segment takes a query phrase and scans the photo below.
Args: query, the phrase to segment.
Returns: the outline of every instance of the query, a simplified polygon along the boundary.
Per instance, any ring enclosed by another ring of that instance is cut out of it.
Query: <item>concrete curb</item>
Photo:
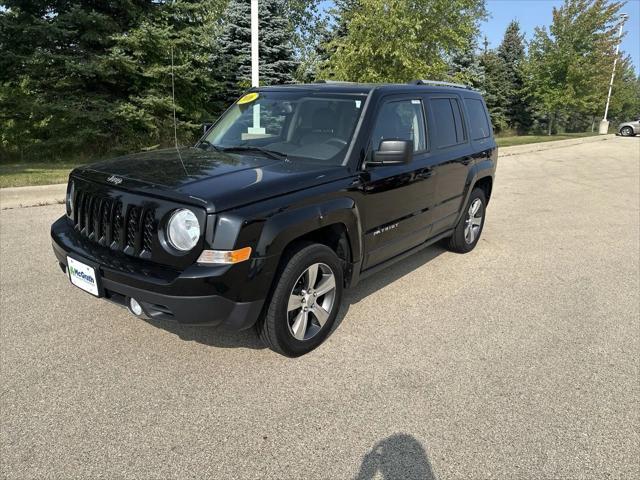
[[[66,191],[66,184],[54,184],[56,185],[32,186],[24,187],[4,188],[0,189],[0,209],[6,209],[46,205],[64,203]],[[503,147],[499,149],[499,157],[507,157],[527,153],[571,146],[586,143],[609,140],[616,137],[614,134],[580,138],[522,145],[507,147]]]
[[[64,203],[67,184],[53,184],[55,185],[32,186],[22,187],[4,188],[0,189],[0,209],[7,209],[25,207],[49,205],[53,204]]]
[[[616,137],[615,133],[614,134],[602,135],[587,137],[554,141],[504,147],[499,148],[499,158],[534,152],[560,148],[594,142],[610,140]]]

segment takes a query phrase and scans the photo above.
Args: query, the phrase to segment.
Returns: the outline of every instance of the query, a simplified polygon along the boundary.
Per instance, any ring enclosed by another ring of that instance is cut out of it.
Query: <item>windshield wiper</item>
[[[284,153],[279,151],[267,149],[261,147],[255,146],[239,145],[241,146],[234,146],[221,148],[222,152],[243,151],[254,151],[259,152],[273,159],[278,160],[288,160],[288,156]]]

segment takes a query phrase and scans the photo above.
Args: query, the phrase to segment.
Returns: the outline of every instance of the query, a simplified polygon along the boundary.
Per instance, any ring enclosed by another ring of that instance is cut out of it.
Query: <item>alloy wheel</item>
[[[290,332],[296,340],[304,341],[313,338],[322,328],[327,321],[334,306],[336,287],[335,275],[330,267],[323,263],[315,263],[308,267],[300,276],[294,285],[288,300],[287,313],[287,324]]]
[[[477,197],[471,204],[468,210],[467,217],[465,223],[464,236],[466,244],[472,244],[478,236],[482,224],[483,214],[483,208],[482,201]]]

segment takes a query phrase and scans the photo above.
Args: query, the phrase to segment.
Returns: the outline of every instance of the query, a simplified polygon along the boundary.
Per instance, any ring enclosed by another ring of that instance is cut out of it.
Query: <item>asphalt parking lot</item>
[[[93,298],[69,284],[57,266],[50,247],[49,226],[63,211],[63,205],[5,210],[0,213],[1,370],[0,477],[9,479],[48,478],[115,478],[408,479],[639,478],[640,474],[640,190],[640,138],[615,139],[501,158],[484,234],[476,250],[463,256],[432,247],[368,279],[347,293],[339,327],[323,346],[306,356],[292,361],[264,349],[251,331],[238,334],[137,320],[121,308]]]

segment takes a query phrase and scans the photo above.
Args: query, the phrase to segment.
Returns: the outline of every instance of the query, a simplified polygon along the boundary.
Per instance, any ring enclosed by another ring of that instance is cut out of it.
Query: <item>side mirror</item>
[[[378,165],[409,164],[412,160],[414,146],[413,141],[405,140],[383,140],[380,144],[379,149],[373,152],[371,164]]]

